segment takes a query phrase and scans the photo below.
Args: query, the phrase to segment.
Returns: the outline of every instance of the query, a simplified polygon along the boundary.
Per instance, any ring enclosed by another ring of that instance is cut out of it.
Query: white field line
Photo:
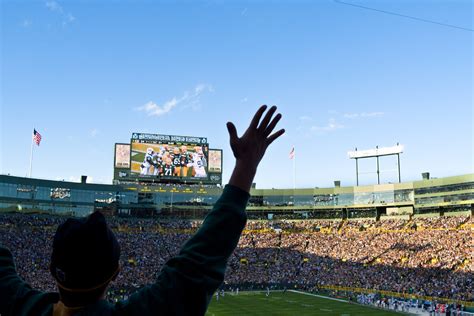
[[[325,299],[337,301],[341,302],[348,303],[348,301],[340,299],[333,298],[325,296],[318,295],[304,292],[299,291],[295,290],[287,290],[290,292],[312,296]]]
[[[414,315],[410,313],[405,313],[398,311],[396,311],[389,309],[378,308],[378,307],[371,305],[364,305],[357,303],[353,303],[346,300],[339,299],[323,296],[310,293],[294,290],[288,290],[288,292],[292,292],[294,293],[307,295],[325,299],[337,301],[346,303],[350,304],[354,304],[370,308],[380,310],[389,311],[407,315]]]

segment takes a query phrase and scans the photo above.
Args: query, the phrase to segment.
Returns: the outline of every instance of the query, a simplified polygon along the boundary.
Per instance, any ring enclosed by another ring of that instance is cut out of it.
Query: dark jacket
[[[227,185],[224,190],[222,195],[204,221],[202,226],[192,238],[186,242],[178,255],[167,262],[161,271],[155,283],[142,288],[134,294],[127,300],[112,304],[105,301],[100,301],[83,309],[78,315],[204,315],[213,294],[223,281],[228,259],[237,245],[239,239],[246,222],[245,210],[249,197],[248,193],[236,187]],[[17,275],[11,252],[0,245],[0,315],[4,316],[11,315],[52,315],[53,305],[59,301],[59,293],[46,293],[34,290]]]

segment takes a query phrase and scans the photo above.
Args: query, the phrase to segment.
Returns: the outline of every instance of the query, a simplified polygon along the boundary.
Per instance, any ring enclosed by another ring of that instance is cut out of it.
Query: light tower
[[[376,168],[377,178],[378,184],[380,184],[380,170],[379,157],[384,156],[397,155],[398,163],[397,161],[398,177],[399,182],[401,182],[400,159],[400,154],[403,153],[404,147],[398,143],[394,146],[390,147],[378,147],[377,145],[375,149],[362,150],[358,150],[356,147],[354,151],[349,151],[348,155],[350,159],[355,159],[356,163],[356,185],[359,186],[359,179],[358,160],[368,158],[376,158],[377,162]]]

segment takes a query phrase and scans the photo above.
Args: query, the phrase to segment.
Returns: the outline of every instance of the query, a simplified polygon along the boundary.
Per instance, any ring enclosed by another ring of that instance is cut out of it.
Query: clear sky
[[[44,136],[41,145],[34,148],[33,177],[77,181],[83,173],[98,183],[111,183],[113,172],[113,150],[115,142],[129,142],[132,132],[141,132],[208,137],[211,147],[224,149],[224,181],[228,179],[233,163],[225,123],[231,119],[241,133],[260,104],[278,105],[283,117],[280,125],[288,132],[269,149],[256,178],[257,188],[293,187],[293,167],[288,155],[293,145],[296,149],[296,187],[330,187],[334,180],[341,180],[343,185],[355,185],[355,162],[347,157],[347,150],[404,144],[405,150],[401,157],[402,181],[417,180],[422,172],[429,171],[435,177],[473,173],[473,31],[473,8],[471,0],[421,1],[343,0],[348,3],[398,14],[389,14],[329,0],[308,1],[19,1],[2,0],[1,5],[1,70],[0,173],[24,176],[28,175],[32,129],[36,128]],[[382,182],[397,182],[396,158],[382,158]],[[360,163],[361,172],[374,172],[375,159]],[[363,173],[361,184],[376,184],[375,173]],[[418,19],[453,25],[459,28],[422,21]]]

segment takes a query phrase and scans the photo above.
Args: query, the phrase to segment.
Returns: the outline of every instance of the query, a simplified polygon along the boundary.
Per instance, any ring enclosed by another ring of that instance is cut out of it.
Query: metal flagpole
[[[296,189],[296,169],[295,165],[296,155],[295,147],[293,147],[293,160],[292,158],[293,162],[293,189]]]
[[[35,135],[32,135],[31,138],[31,145],[30,160],[29,177],[30,178],[31,178],[32,172],[32,167],[33,151],[33,147],[34,143],[33,136]]]

